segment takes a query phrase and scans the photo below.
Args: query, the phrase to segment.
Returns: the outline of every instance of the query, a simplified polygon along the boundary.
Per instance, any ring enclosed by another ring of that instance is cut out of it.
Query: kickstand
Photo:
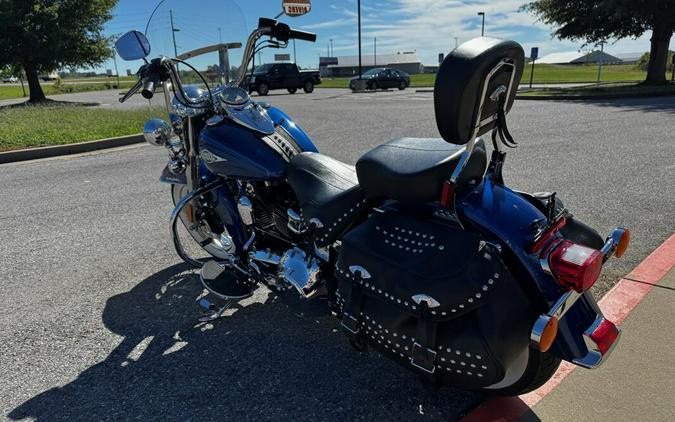
[[[209,322],[220,318],[225,311],[232,307],[234,301],[230,300],[226,301],[221,307],[217,307],[214,303],[203,297],[199,302],[200,307],[208,312],[207,314],[202,316],[198,318],[199,322]]]

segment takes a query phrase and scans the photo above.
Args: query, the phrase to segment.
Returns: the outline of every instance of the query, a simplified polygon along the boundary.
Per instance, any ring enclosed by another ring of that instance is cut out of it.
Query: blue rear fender
[[[504,258],[515,272],[515,276],[521,279],[521,286],[529,290],[530,298],[534,297],[539,312],[544,313],[552,306],[565,291],[551,276],[543,271],[538,256],[529,254],[533,239],[532,222],[547,218],[534,206],[519,194],[505,186],[494,184],[486,178],[480,185],[457,200],[457,211],[463,221],[488,238],[502,246]],[[594,322],[599,309],[592,296],[587,291],[575,304],[559,323],[559,332],[551,351],[554,355],[568,361],[585,356],[587,352],[582,333]]]

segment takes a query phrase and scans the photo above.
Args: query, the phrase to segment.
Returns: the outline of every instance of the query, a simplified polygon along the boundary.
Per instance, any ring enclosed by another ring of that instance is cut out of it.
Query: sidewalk
[[[556,388],[539,402],[520,420],[529,421],[675,421],[675,268],[670,271],[636,308],[622,325],[622,336],[620,342],[610,358],[602,367],[592,371],[576,369]]]

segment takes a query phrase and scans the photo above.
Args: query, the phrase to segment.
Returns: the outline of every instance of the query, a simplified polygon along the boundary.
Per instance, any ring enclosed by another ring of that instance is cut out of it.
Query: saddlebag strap
[[[343,309],[342,322],[341,324],[345,333],[350,340],[357,340],[357,337],[360,331],[360,327],[361,311],[364,299],[364,295],[356,279],[351,285],[349,294]]]
[[[426,302],[420,302],[420,315],[418,320],[415,340],[412,350],[411,364],[416,368],[422,371],[421,375],[426,381],[433,382],[435,381],[434,373],[436,368],[435,364],[436,354],[435,348],[436,344],[436,324],[430,316]]]

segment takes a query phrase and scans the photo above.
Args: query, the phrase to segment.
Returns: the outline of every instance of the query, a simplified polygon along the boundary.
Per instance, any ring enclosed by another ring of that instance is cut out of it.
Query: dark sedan
[[[362,79],[366,80],[366,89],[372,90],[394,88],[398,88],[399,90],[403,90],[410,85],[410,76],[406,73],[400,70],[391,68],[376,68],[368,71],[362,75]],[[356,89],[356,80],[358,80],[358,76],[349,79],[349,87],[352,91]]]

